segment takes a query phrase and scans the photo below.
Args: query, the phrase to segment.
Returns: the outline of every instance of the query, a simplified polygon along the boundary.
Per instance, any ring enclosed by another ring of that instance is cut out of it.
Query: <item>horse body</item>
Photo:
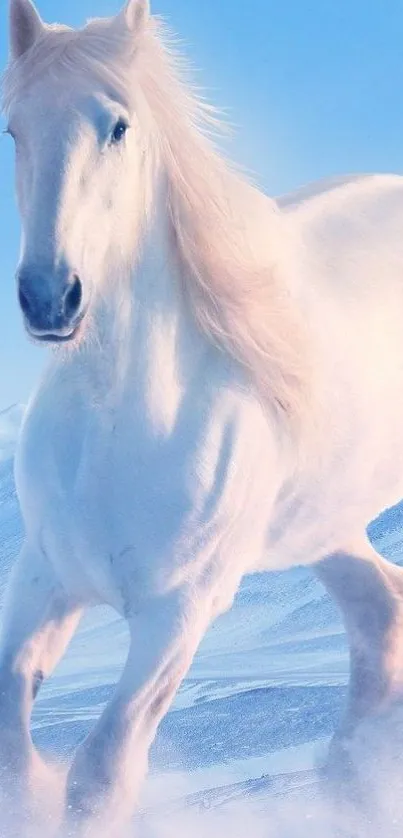
[[[403,340],[400,320],[403,309],[403,179],[390,177],[360,178],[274,204],[227,170],[196,132],[187,95],[169,77],[142,0],[130,0],[119,19],[91,24],[81,33],[46,29],[28,0],[12,0],[12,34],[15,56],[6,87],[11,130],[17,135],[20,203],[26,235],[18,274],[20,299],[28,330],[37,339],[61,343],[27,412],[16,461],[16,478],[27,540],[16,566],[4,619],[0,661],[1,712],[18,743],[0,735],[0,756],[16,763],[17,778],[30,780],[33,750],[28,728],[33,696],[59,660],[86,606],[106,601],[127,619],[131,640],[126,666],[114,697],[72,763],[67,781],[67,812],[77,835],[100,834],[96,817],[107,811],[114,829],[129,815],[146,768],[149,746],[211,620],[230,605],[245,572],[325,561],[319,573],[342,607],[352,646],[352,690],[347,723],[403,687],[398,629],[403,613],[401,575],[373,554],[364,535],[368,521],[403,494]],[[60,94],[47,132],[50,160],[42,158],[39,127],[27,132],[39,103],[46,114],[54,84]],[[116,57],[132,44],[136,72],[146,68],[132,105]],[[168,121],[165,100],[170,89],[173,112],[181,99],[182,111]],[[364,669],[373,684],[356,698]],[[82,60],[87,71],[78,96],[76,76]],[[35,60],[40,69],[33,80],[24,63]],[[47,205],[38,211],[45,176]],[[362,620],[370,609],[383,619]],[[98,63],[106,50],[111,67]],[[149,48],[142,57],[140,35]],[[134,179],[128,190],[126,167]]]
[[[238,514],[232,537],[238,545],[241,532],[247,534],[243,550],[230,546],[221,560],[237,586],[241,574],[257,569],[276,570],[295,564],[312,564],[339,550],[345,537],[362,533],[371,519],[402,496],[403,454],[400,443],[403,383],[400,311],[403,291],[397,254],[403,217],[402,179],[381,177],[356,180],[291,205],[287,219],[304,243],[304,251],[296,250],[295,268],[317,363],[313,445],[298,464],[291,440],[285,441],[247,384],[241,368],[199,336],[187,309],[168,297],[176,294],[179,279],[159,273],[160,265],[172,263],[168,249],[150,235],[150,245],[160,256],[153,266],[161,281],[148,316],[143,304],[140,332],[128,327],[127,370],[124,380],[115,381],[121,347],[119,341],[100,354],[96,345],[82,354],[54,361],[28,413],[18,455],[17,484],[28,529],[56,564],[67,587],[96,601],[107,601],[125,614],[142,589],[161,585],[156,580],[164,570],[164,585],[170,585],[168,556],[173,554],[172,574],[178,583],[177,545],[186,537],[194,540],[202,524],[227,533],[233,508]],[[133,285],[141,297],[141,275],[149,290],[153,267],[148,253]],[[324,243],[316,232],[318,225],[326,232],[341,223],[344,246],[338,249],[332,233]],[[356,269],[360,234],[365,264]],[[391,252],[395,257],[386,276],[382,272]],[[398,209],[396,221],[389,208],[392,201]],[[131,575],[135,581],[129,591],[127,584]],[[357,273],[366,280],[358,284]],[[122,602],[123,589],[129,602]]]
[[[342,540],[364,532],[369,522],[386,508],[398,502],[402,495],[402,470],[403,366],[400,309],[403,291],[402,278],[403,251],[400,233],[403,217],[403,180],[399,176],[361,176],[316,187],[316,191],[306,196],[306,190],[280,200],[281,208],[287,215],[295,248],[294,267],[300,290],[300,304],[305,316],[315,364],[313,409],[314,425],[314,446],[307,448],[301,468],[297,468],[293,479],[280,494],[269,528],[268,568],[314,562],[339,550]]]
[[[129,359],[125,381],[114,382],[119,347],[109,345],[107,362],[95,347],[84,354],[54,362],[30,410],[20,446],[17,483],[28,530],[54,560],[67,586],[72,569],[78,563],[76,594],[82,592],[85,578],[91,599],[107,600],[122,611],[121,590],[135,602],[140,577],[154,575],[183,537],[233,508],[244,510],[240,530],[249,534],[243,551],[230,549],[223,563],[233,567],[235,575],[258,568],[277,569],[291,564],[315,562],[340,548],[340,533],[362,532],[373,516],[400,497],[403,470],[398,441],[402,417],[395,394],[402,391],[398,358],[400,350],[399,276],[388,275],[396,305],[386,308],[387,329],[383,317],[363,316],[365,305],[371,305],[369,287],[347,290],[349,310],[340,304],[341,289],[326,272],[326,259],[337,250],[332,240],[319,266],[317,239],[295,268],[303,274],[304,303],[312,334],[317,336],[316,357],[324,363],[315,399],[317,403],[315,449],[299,469],[289,456],[286,470],[274,422],[270,423],[256,396],[246,391],[241,369],[193,333],[190,314],[183,309],[183,330],[173,304],[159,288],[160,312],[150,300],[151,318],[142,310],[141,335],[128,328]],[[354,193],[367,213],[402,187],[399,179],[382,181],[368,179],[325,195],[329,215],[336,215],[343,189]],[[307,244],[311,234],[313,197],[288,215],[295,228],[303,214],[301,238]],[[365,245],[368,269],[360,272],[369,282],[380,257],[377,237],[375,254]],[[316,276],[321,279],[309,311],[307,296]],[[150,284],[150,258],[145,254],[146,271],[138,271]],[[342,219],[358,217],[355,209],[344,206]],[[148,370],[153,368],[159,378],[157,394]],[[129,594],[126,581],[132,572],[137,582]],[[345,265],[336,271],[345,284],[348,272]],[[163,277],[175,293],[177,278]],[[373,307],[379,309],[379,289],[375,286]],[[158,250],[162,261],[171,262],[162,245]],[[317,218],[328,229],[322,206]],[[249,532],[260,533],[256,544],[251,543]],[[357,243],[352,234],[352,253],[357,254]],[[175,339],[180,331],[186,331],[186,340]],[[366,242],[377,231],[365,230]],[[316,264],[308,277],[313,252]],[[245,497],[253,498],[252,509],[245,502]],[[254,477],[258,461],[261,479]],[[370,351],[377,368],[368,363]],[[88,570],[91,556],[95,571]],[[249,469],[253,481],[244,479]]]

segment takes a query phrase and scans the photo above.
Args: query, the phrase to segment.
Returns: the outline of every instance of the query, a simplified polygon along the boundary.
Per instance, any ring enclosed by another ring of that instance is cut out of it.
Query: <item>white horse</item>
[[[349,736],[362,719],[390,707],[403,693],[403,572],[376,555],[365,538],[367,521],[403,495],[403,179],[391,176],[353,178],[276,204],[235,173],[212,146],[207,133],[212,113],[195,99],[144,0],[129,0],[118,17],[92,21],[79,31],[44,24],[30,0],[10,0],[11,56],[3,87],[4,108],[16,146],[17,187],[23,234],[17,278],[20,303],[29,337],[54,349],[47,373],[29,406],[16,459],[16,479],[26,532],[25,545],[14,569],[4,616],[0,663],[0,761],[28,796],[38,759],[30,738],[29,721],[35,694],[63,654],[85,608],[104,601],[126,618],[132,638],[126,666],[115,693],[87,740],[78,748],[65,784],[66,822],[75,835],[98,835],[105,817],[110,835],[130,817],[146,770],[149,747],[211,621],[230,606],[244,573],[313,562],[341,607],[351,642],[351,687],[342,733]]]

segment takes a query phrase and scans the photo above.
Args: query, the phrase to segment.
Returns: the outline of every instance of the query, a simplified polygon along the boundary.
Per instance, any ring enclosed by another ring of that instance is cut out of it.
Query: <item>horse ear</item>
[[[150,7],[149,0],[128,0],[120,15],[131,32],[138,33],[144,27],[150,15]]]
[[[40,16],[31,0],[10,0],[10,8],[9,12],[10,26],[10,44],[11,54],[13,58],[20,58],[35,42],[43,30],[44,26]]]

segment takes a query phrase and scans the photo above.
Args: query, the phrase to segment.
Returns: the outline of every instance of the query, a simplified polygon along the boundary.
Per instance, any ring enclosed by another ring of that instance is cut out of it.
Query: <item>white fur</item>
[[[39,39],[43,29],[42,21],[31,0],[14,0],[10,5],[10,36],[11,58],[16,59],[21,58],[34,44]]]
[[[204,113],[180,75],[145,4],[132,0],[117,19],[90,22],[82,31],[42,26],[35,43],[7,69],[4,86],[5,106],[18,149],[17,180],[23,230],[21,263],[39,266],[57,297],[56,267],[63,261],[81,276],[88,313],[78,337],[67,349],[56,351],[26,417],[16,464],[17,485],[26,529],[26,543],[15,573],[4,628],[0,676],[13,700],[14,723],[26,739],[34,678],[51,672],[84,607],[100,601],[109,603],[128,620],[132,639],[127,665],[115,696],[71,766],[66,793],[79,835],[88,835],[93,817],[107,811],[110,827],[130,812],[146,767],[149,746],[207,628],[216,615],[230,606],[244,572],[318,561],[345,553],[369,566],[364,527],[375,514],[403,494],[403,179],[385,176],[351,179],[276,205],[233,172],[212,147],[200,125]],[[121,116],[131,124],[124,141],[116,147],[107,142],[114,124]]]

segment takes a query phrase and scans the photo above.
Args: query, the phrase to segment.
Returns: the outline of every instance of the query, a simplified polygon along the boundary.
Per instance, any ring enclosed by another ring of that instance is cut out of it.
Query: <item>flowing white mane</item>
[[[249,184],[216,151],[205,129],[211,127],[212,110],[200,102],[184,79],[180,60],[166,42],[161,22],[153,18],[144,32],[135,40],[110,21],[94,20],[78,31],[50,25],[24,57],[11,63],[3,78],[3,105],[5,112],[28,84],[45,72],[54,77],[67,70],[79,78],[91,74],[109,84],[127,100],[134,100],[139,131],[143,133],[146,153],[152,158],[158,157],[167,175],[169,212],[172,220],[175,245],[183,267],[184,291],[198,325],[212,341],[226,351],[244,367],[264,402],[275,406],[296,425],[301,425],[308,408],[310,392],[310,368],[305,330],[285,274],[286,248],[281,215],[275,203]]]

